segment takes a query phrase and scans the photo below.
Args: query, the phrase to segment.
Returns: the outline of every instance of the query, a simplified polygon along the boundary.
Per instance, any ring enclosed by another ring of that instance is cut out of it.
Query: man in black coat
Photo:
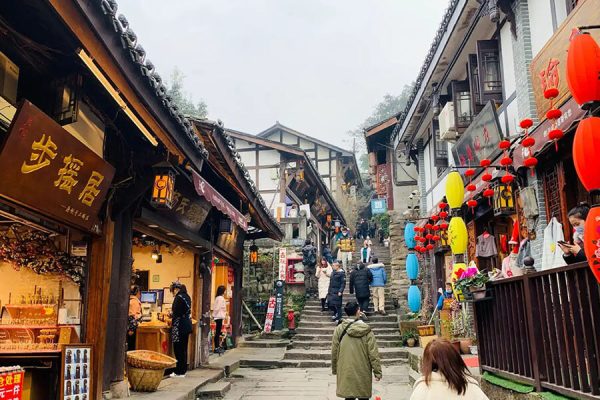
[[[373,276],[370,270],[362,262],[358,264],[358,268],[353,271],[350,275],[350,294],[355,294],[358,303],[362,312],[368,312],[370,297],[370,284],[373,280]]]
[[[334,314],[332,318],[338,324],[342,319],[342,305],[343,303],[342,298],[346,283],[345,273],[341,267],[340,262],[336,260],[333,263],[333,273],[331,274],[327,300],[329,308]]]
[[[311,239],[306,239],[305,244],[302,248],[303,261],[302,262],[304,266],[305,285],[305,289],[306,297],[309,298],[310,296],[317,297],[316,267],[317,261],[317,249],[312,243]]]

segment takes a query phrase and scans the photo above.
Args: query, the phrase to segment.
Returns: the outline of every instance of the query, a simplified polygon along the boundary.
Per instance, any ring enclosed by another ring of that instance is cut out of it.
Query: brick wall
[[[513,37],[513,48],[515,73],[517,92],[517,102],[519,119],[528,118],[535,118],[536,114],[535,109],[536,109],[532,83],[530,72],[530,65],[533,57],[532,50],[528,0],[517,0],[513,5],[513,10],[515,14],[517,36],[516,41]]]
[[[542,180],[537,173],[533,177],[529,175],[528,180],[528,185],[535,188],[539,212],[539,216],[537,221],[537,225],[535,230],[536,234],[536,239],[531,242],[532,257],[536,260],[535,267],[537,270],[541,269],[541,264],[543,248],[543,237],[544,229],[547,227],[548,219],[546,214],[545,197]]]
[[[419,173],[418,182],[419,190],[421,195],[420,202],[420,211],[423,216],[427,211],[427,200],[425,194],[427,190],[426,182],[425,167],[425,163],[424,144],[422,139],[417,142],[418,160],[418,165]]]

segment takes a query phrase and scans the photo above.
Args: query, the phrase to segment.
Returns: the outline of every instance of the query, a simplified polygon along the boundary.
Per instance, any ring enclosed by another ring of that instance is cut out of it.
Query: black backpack
[[[309,247],[311,248],[306,248],[306,246],[303,250],[303,264],[313,266],[311,265],[316,265],[317,260],[316,259],[316,248],[313,246]]]

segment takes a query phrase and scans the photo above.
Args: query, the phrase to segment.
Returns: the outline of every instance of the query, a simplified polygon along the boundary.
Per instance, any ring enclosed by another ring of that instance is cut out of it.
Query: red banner
[[[203,197],[221,212],[230,217],[232,221],[245,231],[248,231],[248,222],[245,216],[239,211],[220,194],[203,178],[194,171],[192,171],[193,173],[194,184],[196,192]]]
[[[0,373],[0,399],[15,400],[22,400],[22,395],[24,379],[24,373],[21,369],[16,371],[6,372]]]

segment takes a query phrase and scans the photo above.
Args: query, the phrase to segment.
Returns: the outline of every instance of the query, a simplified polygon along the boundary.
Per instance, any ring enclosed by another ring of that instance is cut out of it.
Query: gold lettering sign
[[[531,74],[538,117],[541,120],[545,119],[546,112],[550,109],[550,101],[544,98],[544,90],[551,88],[558,88],[560,93],[555,102],[555,106],[559,106],[571,97],[566,78],[566,66],[567,52],[573,30],[580,26],[595,25],[600,21],[600,8],[597,0],[580,0],[577,6],[559,28],[548,42],[531,63]],[[600,30],[589,31],[596,40],[600,42]]]
[[[114,168],[48,116],[26,100],[20,107],[12,123],[6,140],[0,152],[0,196],[21,204],[58,221],[80,227],[96,233],[99,228],[98,214],[114,175]]]

